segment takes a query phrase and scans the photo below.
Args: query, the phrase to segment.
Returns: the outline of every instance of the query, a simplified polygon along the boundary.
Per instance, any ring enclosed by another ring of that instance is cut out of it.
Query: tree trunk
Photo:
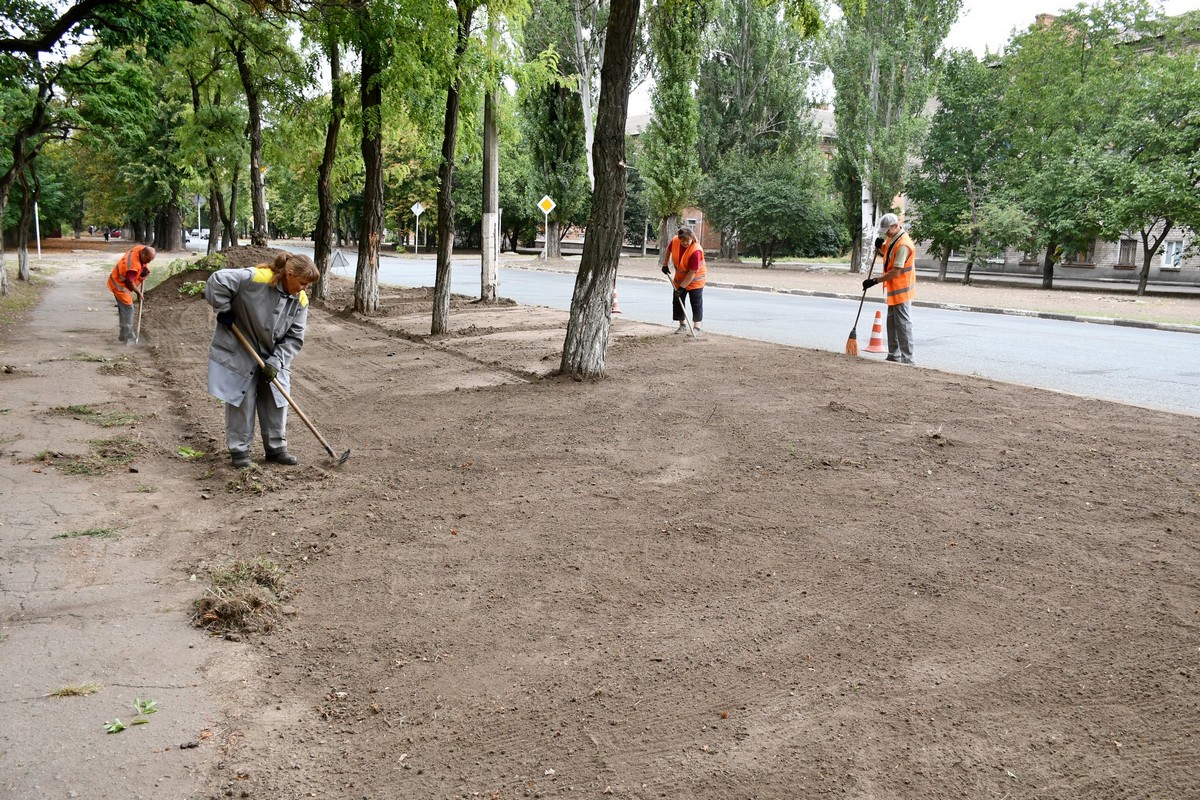
[[[173,204],[165,207],[156,217],[153,238],[153,243],[156,248],[168,252],[183,250],[182,233],[183,218],[180,208]]]
[[[1173,227],[1174,222],[1173,218],[1165,218],[1163,222],[1161,233],[1157,239],[1151,240],[1150,233],[1150,227],[1143,228],[1140,232],[1143,245],[1143,264],[1139,274],[1138,286],[1136,292],[1137,296],[1144,296],[1146,290],[1153,257],[1158,253],[1159,249]]]
[[[736,233],[732,231],[721,230],[722,237],[719,254],[720,258],[726,260],[739,260],[738,249],[738,241]]]
[[[463,0],[457,0],[458,17],[457,36],[453,65],[454,73],[448,88],[443,133],[442,157],[439,172],[437,235],[437,255],[431,329],[431,334],[447,334],[450,305],[451,263],[455,232],[453,215],[454,205],[452,195],[455,153],[462,80],[461,76],[462,62],[469,42],[471,17],[475,8],[466,6]]]
[[[658,247],[660,262],[671,241],[677,233],[680,227],[680,218],[674,214],[661,218],[659,225],[659,230]]]
[[[603,376],[605,369],[605,359],[610,336],[612,299],[624,234],[623,218],[626,200],[625,131],[640,0],[612,0],[607,30],[605,55],[601,72],[601,88],[594,154],[596,185],[582,258],[575,285],[560,369],[561,373],[586,378]]]
[[[222,192],[216,181],[214,168],[213,173],[213,181],[210,187],[209,198],[209,210],[210,228],[206,248],[206,255],[211,255],[218,250],[218,241],[228,238],[227,221],[225,215]]]
[[[262,118],[260,98],[256,83],[246,56],[245,46],[239,45],[233,48],[242,85],[246,96],[248,117],[247,132],[250,148],[250,164],[251,194],[253,222],[250,237],[252,246],[266,247],[268,241],[264,177],[265,171],[261,162],[262,154]]]
[[[362,112],[362,133],[361,148],[365,171],[364,191],[354,294],[354,309],[361,313],[375,313],[379,305],[379,284],[378,277],[380,249],[384,215],[383,198],[382,131],[382,56],[375,47],[368,47],[362,55],[360,95]]]
[[[855,264],[851,264],[851,272],[857,273],[861,272],[862,265],[870,263],[874,252],[874,241],[878,227],[877,223],[874,218],[875,206],[866,176],[868,168],[864,165],[862,168],[864,177],[861,186],[861,195],[862,209],[860,219],[858,269],[855,269]]]
[[[595,175],[593,157],[595,126],[591,89],[592,73],[584,45],[582,31],[582,13],[580,0],[573,0],[574,42],[579,79],[578,85],[581,98],[584,126],[586,163],[589,187],[594,190],[595,184]]]
[[[40,183],[37,178],[31,161],[29,171],[33,177],[33,188],[30,187],[30,182],[23,170],[18,177],[23,191],[17,230],[17,239],[18,269],[17,276],[18,280],[28,282],[30,278],[30,270],[28,262],[28,249],[29,229],[40,189]]]
[[[562,253],[561,244],[562,233],[560,221],[556,218],[547,218],[545,234],[545,243],[544,254],[547,259],[554,258],[561,258]]]
[[[314,233],[314,260],[321,277],[314,287],[313,296],[320,299],[327,297],[329,292],[329,263],[334,244],[334,232],[335,212],[331,182],[331,177],[335,162],[338,141],[345,110],[344,92],[341,84],[340,51],[336,35],[330,34],[328,46],[331,87],[331,106],[322,159],[318,173],[317,187],[319,212]]]
[[[498,175],[499,139],[496,115],[499,97],[498,89],[488,89],[485,93],[484,120],[482,223],[481,264],[481,302],[492,303],[497,300],[499,239],[499,214]]]
[[[1043,274],[1042,289],[1053,289],[1054,263],[1054,256],[1057,246],[1055,242],[1051,241],[1047,246],[1044,258],[1043,267]]]
[[[946,281],[948,268],[948,261],[952,251],[952,247],[948,245],[943,246],[941,255],[939,259],[939,271],[938,280],[942,282]]]

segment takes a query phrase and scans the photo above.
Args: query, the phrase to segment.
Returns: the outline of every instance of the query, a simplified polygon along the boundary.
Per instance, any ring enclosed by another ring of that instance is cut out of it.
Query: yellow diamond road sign
[[[538,207],[542,210],[544,214],[548,214],[553,211],[557,204],[547,195],[542,198],[538,203]]]

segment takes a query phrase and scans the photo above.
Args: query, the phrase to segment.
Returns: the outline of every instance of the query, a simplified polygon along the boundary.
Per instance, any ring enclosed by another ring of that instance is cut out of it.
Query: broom
[[[846,343],[845,352],[850,355],[857,357],[858,353],[857,332],[856,334],[857,323],[860,317],[867,289],[863,289],[862,295],[856,316],[855,321]],[[870,279],[874,267],[878,256],[878,243],[866,278]]]

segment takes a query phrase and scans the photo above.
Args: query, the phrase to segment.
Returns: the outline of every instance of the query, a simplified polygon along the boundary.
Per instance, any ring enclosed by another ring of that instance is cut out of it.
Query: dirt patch
[[[202,300],[171,293],[168,281],[147,308],[138,367],[162,382],[170,412],[146,422],[206,453],[188,486],[155,499],[162,520],[204,518],[177,570],[263,557],[281,568],[293,593],[272,631],[226,647],[253,675],[209,679],[231,699],[202,797],[628,797],[1064,798],[1200,796],[1196,661],[1200,419],[827,353],[714,336],[699,340],[671,336],[666,327],[616,321],[606,380],[585,383],[553,376],[565,332],[565,314],[545,310],[457,303],[450,337],[428,337],[429,296],[388,289],[378,317],[343,313],[346,286],[336,286],[327,309],[314,303],[304,349],[295,363],[292,394],[335,451],[351,448],[351,460],[334,470],[321,446],[293,414],[288,446],[304,460],[299,468],[260,467],[277,484],[241,487],[223,452],[223,412],[203,388],[213,314]]]
[[[241,268],[257,266],[261,264],[270,265],[278,255],[287,252],[278,249],[248,245],[225,248],[219,253],[224,257],[226,266],[230,268]]]

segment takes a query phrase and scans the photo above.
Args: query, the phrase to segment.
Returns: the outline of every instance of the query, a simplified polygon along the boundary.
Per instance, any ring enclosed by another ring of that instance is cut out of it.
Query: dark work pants
[[[910,364],[915,363],[913,357],[913,334],[911,312],[911,302],[887,306],[887,333],[889,354],[887,360]]]
[[[692,313],[692,320],[694,324],[698,324],[702,322],[703,318],[703,287],[699,288],[684,290],[686,299],[690,302]],[[683,304],[681,298],[673,297],[672,312],[674,321],[683,323],[685,317]]]

